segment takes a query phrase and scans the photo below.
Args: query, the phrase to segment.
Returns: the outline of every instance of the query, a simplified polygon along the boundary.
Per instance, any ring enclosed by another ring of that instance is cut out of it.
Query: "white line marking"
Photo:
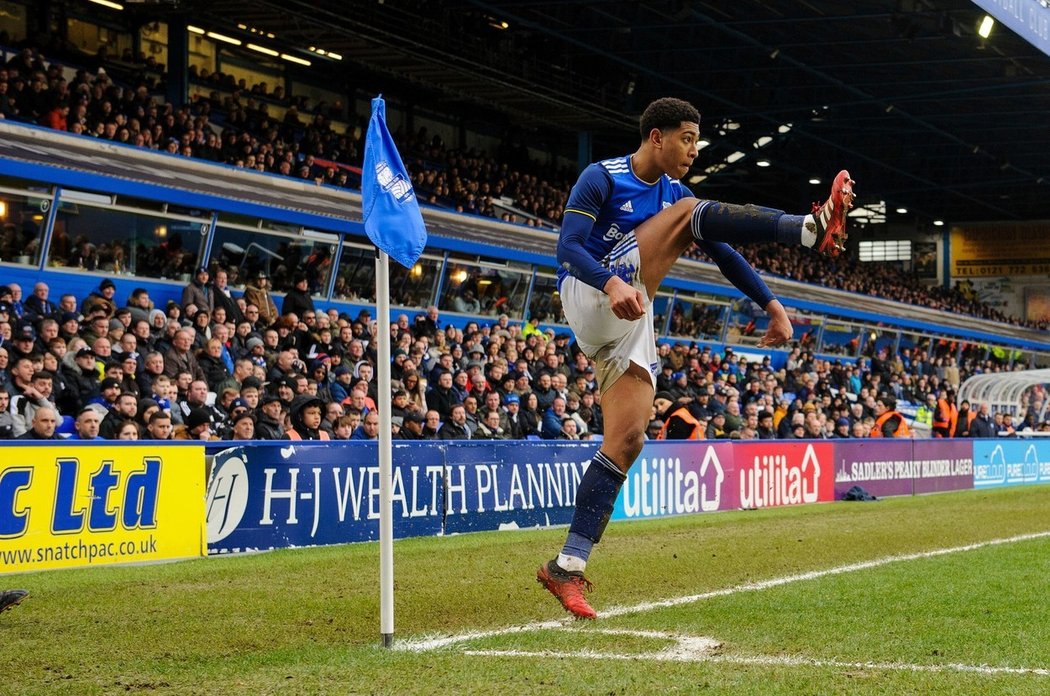
[[[465,655],[480,656],[605,659],[616,660],[644,660],[686,662],[712,662],[743,665],[766,666],[803,666],[924,672],[942,672],[949,671],[974,673],[990,675],[1001,674],[1020,674],[1042,676],[1050,676],[1050,670],[1043,668],[1022,668],[954,663],[924,665],[907,663],[853,662],[784,656],[752,656],[716,654],[715,651],[723,644],[713,638],[654,631],[639,631],[623,629],[606,629],[586,632],[607,635],[621,635],[670,640],[672,645],[660,651],[633,654],[605,653],[586,648],[575,652],[500,650],[463,650]]]
[[[962,546],[888,557],[756,582],[751,582],[713,591],[627,606],[607,608],[600,613],[600,618],[607,618],[651,611],[655,609],[672,607],[735,594],[743,592],[764,590],[788,584],[879,567],[893,563],[923,559],[970,551],[988,547],[1050,537],[1050,530],[990,540]],[[394,650],[413,652],[424,652],[478,639],[539,630],[560,628],[575,622],[570,618],[566,618],[480,631],[471,631],[439,637],[425,637],[394,642]]]
[[[463,654],[473,656],[555,658],[574,658],[633,661],[645,659],[684,662],[704,662],[759,666],[801,666],[924,672],[965,672],[989,675],[1006,674],[1016,674],[1040,676],[1050,676],[1050,669],[1002,667],[953,663],[928,665],[903,663],[852,662],[795,657],[707,655],[670,656],[656,653],[623,654],[598,652],[587,649],[576,652],[499,650],[464,650]]]

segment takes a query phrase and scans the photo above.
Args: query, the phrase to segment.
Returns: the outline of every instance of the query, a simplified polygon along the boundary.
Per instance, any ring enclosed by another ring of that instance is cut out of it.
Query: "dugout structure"
[[[1037,419],[1040,423],[1045,419],[1048,405],[1046,397],[1047,387],[1050,382],[1050,369],[1016,371],[1015,372],[980,374],[969,378],[960,387],[958,401],[968,400],[972,404],[987,403],[992,412],[1008,413],[1015,416],[1023,415],[1029,406],[1037,404]]]

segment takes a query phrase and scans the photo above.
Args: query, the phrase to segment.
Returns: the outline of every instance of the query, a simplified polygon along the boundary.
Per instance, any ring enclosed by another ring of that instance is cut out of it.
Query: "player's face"
[[[660,158],[662,167],[667,174],[677,179],[683,178],[688,172],[698,154],[697,143],[699,139],[699,124],[690,122],[682,122],[677,130],[663,132],[661,154]]]

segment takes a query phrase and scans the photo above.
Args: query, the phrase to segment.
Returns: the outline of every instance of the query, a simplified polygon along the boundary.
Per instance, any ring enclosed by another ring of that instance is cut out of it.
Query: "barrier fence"
[[[111,443],[9,446],[0,471],[0,573],[184,558],[249,551],[375,540],[379,525],[379,476],[376,443],[255,442],[226,448],[185,445],[115,445]],[[724,442],[648,441],[616,500],[613,521],[833,501],[857,484],[879,497],[965,489],[1050,483],[1050,440],[853,440]],[[558,525],[570,522],[577,489],[597,442],[504,442],[402,443],[394,446],[394,531],[398,538]]]

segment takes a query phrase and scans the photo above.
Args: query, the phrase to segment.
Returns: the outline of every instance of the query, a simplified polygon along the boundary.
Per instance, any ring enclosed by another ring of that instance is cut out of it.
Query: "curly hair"
[[[671,97],[665,97],[653,101],[645,110],[640,119],[640,135],[643,140],[647,139],[650,132],[655,128],[661,131],[678,128],[682,122],[700,123],[700,115],[697,109],[686,101]]]

